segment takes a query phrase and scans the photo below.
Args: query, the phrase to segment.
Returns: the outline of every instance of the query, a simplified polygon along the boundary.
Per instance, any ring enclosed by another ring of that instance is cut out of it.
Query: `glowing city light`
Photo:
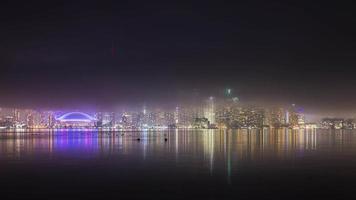
[[[56,119],[57,120],[63,122],[89,122],[96,121],[96,118],[93,117],[85,113],[81,112],[69,112]]]

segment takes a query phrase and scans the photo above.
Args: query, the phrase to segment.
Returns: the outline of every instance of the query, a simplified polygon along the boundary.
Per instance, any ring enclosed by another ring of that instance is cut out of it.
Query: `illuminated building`
[[[102,126],[107,127],[114,127],[116,123],[116,120],[115,113],[113,112],[109,113],[104,113],[101,115],[99,116],[102,116]]]
[[[323,128],[330,129],[328,128],[335,129],[340,129],[344,128],[344,119],[340,118],[323,118],[321,121],[321,127]]]
[[[13,114],[13,119],[15,122],[19,122],[20,120],[20,111],[18,109],[14,109]]]
[[[156,121],[155,126],[161,127],[165,127],[168,126],[168,119],[165,117],[167,116],[165,111],[164,113],[164,111],[160,109],[161,110],[157,110],[156,113]]]
[[[95,126],[98,127],[102,127],[103,125],[103,114],[101,112],[97,112],[99,113],[96,113],[96,122]]]
[[[215,101],[214,97],[209,97],[209,98],[206,102],[206,104],[204,110],[204,114],[205,118],[207,118],[210,124],[215,124]]]
[[[257,108],[253,107],[251,107],[247,109],[247,121],[246,126],[250,128],[259,128],[263,126],[264,113],[262,109]]]
[[[41,111],[40,116],[40,121],[39,125],[42,127],[47,127],[48,117],[47,118],[46,113],[42,113]]]
[[[270,117],[270,126],[273,127],[277,128],[280,127],[284,127],[288,126],[286,122],[290,120],[285,118],[287,117],[285,116],[289,116],[289,112],[288,115],[287,115],[285,109],[281,108],[272,108],[270,111],[269,115]]]
[[[125,129],[131,129],[133,127],[139,127],[140,125],[140,121],[141,115],[138,113],[124,112],[121,117],[121,119],[120,126]]]
[[[144,112],[127,112],[123,114],[123,118],[124,116],[126,119],[125,126],[130,126],[137,127],[142,127],[142,126],[144,123],[144,119],[145,115]]]
[[[178,106],[175,108],[174,117],[175,124],[178,124],[179,122],[179,107]]]
[[[208,119],[206,118],[196,118],[193,125],[194,128],[203,129],[209,128],[210,124]]]
[[[110,117],[111,122],[111,126],[114,127],[116,126],[116,116],[114,112],[111,113],[111,119]]]
[[[298,126],[301,127],[305,126],[305,116],[303,112],[302,111],[301,109],[298,113]]]
[[[297,109],[295,104],[293,104],[287,109],[286,110],[285,125],[289,127],[294,128],[299,127],[299,113],[300,115],[302,110],[300,108],[299,110]]]
[[[266,109],[262,112],[264,112],[263,115],[263,119],[262,126],[265,127],[271,127],[272,123],[270,111],[267,109]]]
[[[176,123],[178,118],[176,118],[176,116],[175,112],[171,113],[173,112],[165,112],[164,116],[165,120],[165,125],[167,125],[169,127],[176,128],[176,124],[178,123]]]
[[[34,118],[32,114],[31,113],[27,115],[27,117],[26,124],[28,128],[33,128],[35,124],[34,122]]]
[[[15,127],[15,124],[13,116],[5,116],[5,118],[4,116],[0,122],[0,127],[11,128]]]
[[[313,123],[305,123],[305,125],[304,125],[306,129],[313,129],[318,128],[317,124]]]
[[[179,114],[179,116],[178,120],[180,122],[176,125],[180,128],[188,128],[192,127],[195,122],[195,119],[198,118],[203,118],[204,116],[204,109],[201,107],[203,106],[191,106],[187,107],[180,107]]]
[[[53,128],[55,125],[55,120],[56,120],[53,113],[50,113],[48,116],[48,128]]]
[[[229,98],[232,96],[233,90],[230,88],[226,88],[224,92],[224,95]]]
[[[344,121],[343,128],[348,129],[355,129],[356,127],[356,123],[355,119],[345,119]]]

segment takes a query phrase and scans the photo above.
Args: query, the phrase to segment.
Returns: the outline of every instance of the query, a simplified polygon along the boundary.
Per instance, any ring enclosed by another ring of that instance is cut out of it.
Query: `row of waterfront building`
[[[181,105],[170,109],[154,108],[150,108],[143,105],[141,109],[131,110],[126,110],[114,112],[81,112],[41,111],[29,109],[0,108],[0,129],[17,128],[106,128],[139,130],[146,129],[188,128],[197,128],[201,129],[210,128],[217,129],[258,128],[267,127],[280,128],[278,127],[301,128],[314,128],[318,127],[322,128],[349,129],[356,128],[356,121],[351,119],[329,118],[322,119],[318,124],[307,123],[303,109],[293,104],[285,107],[274,107],[266,108],[258,106],[246,105],[241,104],[237,97],[230,97],[222,99],[210,97],[197,105]]]
[[[158,108],[154,108],[150,109],[145,107],[137,111],[105,112],[97,112],[93,113],[77,112],[40,111],[28,109],[22,109],[0,108],[0,127],[5,128],[61,128],[84,127],[103,127],[123,129],[153,129],[176,128],[249,128],[272,127],[289,127],[294,128],[298,127],[302,128],[305,127],[305,117],[303,112],[294,106],[287,108],[276,108],[266,109],[255,106],[245,106],[241,105],[237,102],[233,102],[222,104],[216,102],[214,98],[210,98],[200,106],[178,106],[170,110],[165,110]]]

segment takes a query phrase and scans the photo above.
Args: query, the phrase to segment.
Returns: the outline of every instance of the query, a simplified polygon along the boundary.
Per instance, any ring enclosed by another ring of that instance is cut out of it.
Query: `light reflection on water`
[[[0,138],[0,160],[30,158],[40,156],[44,157],[49,156],[54,156],[86,158],[99,158],[105,156],[125,155],[140,156],[145,159],[148,157],[173,157],[178,162],[181,158],[204,160],[209,166],[209,170],[213,171],[216,163],[227,163],[229,169],[235,167],[234,165],[240,161],[251,160],[277,159],[278,160],[291,159],[315,152],[329,151],[336,152],[354,150],[356,138],[354,133],[349,130],[328,130],[306,129],[299,130],[281,129],[265,129],[261,130],[236,130],[228,131],[212,130],[180,131],[176,130],[163,132],[134,132],[118,133],[96,132],[59,132],[37,133],[1,133]],[[140,141],[136,140],[140,137]]]
[[[315,196],[346,195],[351,193],[356,175],[356,132],[352,130],[332,130],[310,129],[301,130],[279,129],[264,129],[262,130],[233,130],[229,131],[211,130],[175,130],[163,132],[127,132],[123,133],[91,132],[4,133],[0,133],[0,174],[2,178],[0,182],[1,187],[8,187],[7,190],[21,188],[25,191],[28,186],[24,180],[36,180],[39,187],[32,189],[40,193],[50,191],[55,194],[63,192],[63,184],[66,193],[78,193],[71,188],[79,186],[84,190],[94,190],[99,188],[98,196],[102,195],[102,189],[111,194],[119,191],[125,194],[150,195],[170,197],[173,192],[183,195],[195,193],[198,197],[220,197],[224,195],[231,197],[241,197],[247,193],[253,196],[271,195],[290,198],[292,193],[307,197],[311,194]],[[131,193],[137,188],[141,188],[141,193]],[[163,187],[166,192],[162,193],[156,192]],[[37,176],[46,177],[37,181]],[[53,183],[62,187],[52,187]],[[334,190],[324,190],[331,186]],[[78,181],[73,183],[73,176]]]

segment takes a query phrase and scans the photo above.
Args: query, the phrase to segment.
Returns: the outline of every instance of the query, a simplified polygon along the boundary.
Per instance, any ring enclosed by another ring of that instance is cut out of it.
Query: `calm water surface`
[[[37,133],[0,133],[0,189],[2,197],[11,198],[76,199],[80,197],[102,199],[107,197],[118,199],[265,199],[299,199],[334,198],[338,199],[355,198],[356,176],[356,131],[348,130],[307,130],[266,129],[262,130],[245,130],[223,131],[215,130],[187,131],[111,133],[99,132],[59,132]]]

